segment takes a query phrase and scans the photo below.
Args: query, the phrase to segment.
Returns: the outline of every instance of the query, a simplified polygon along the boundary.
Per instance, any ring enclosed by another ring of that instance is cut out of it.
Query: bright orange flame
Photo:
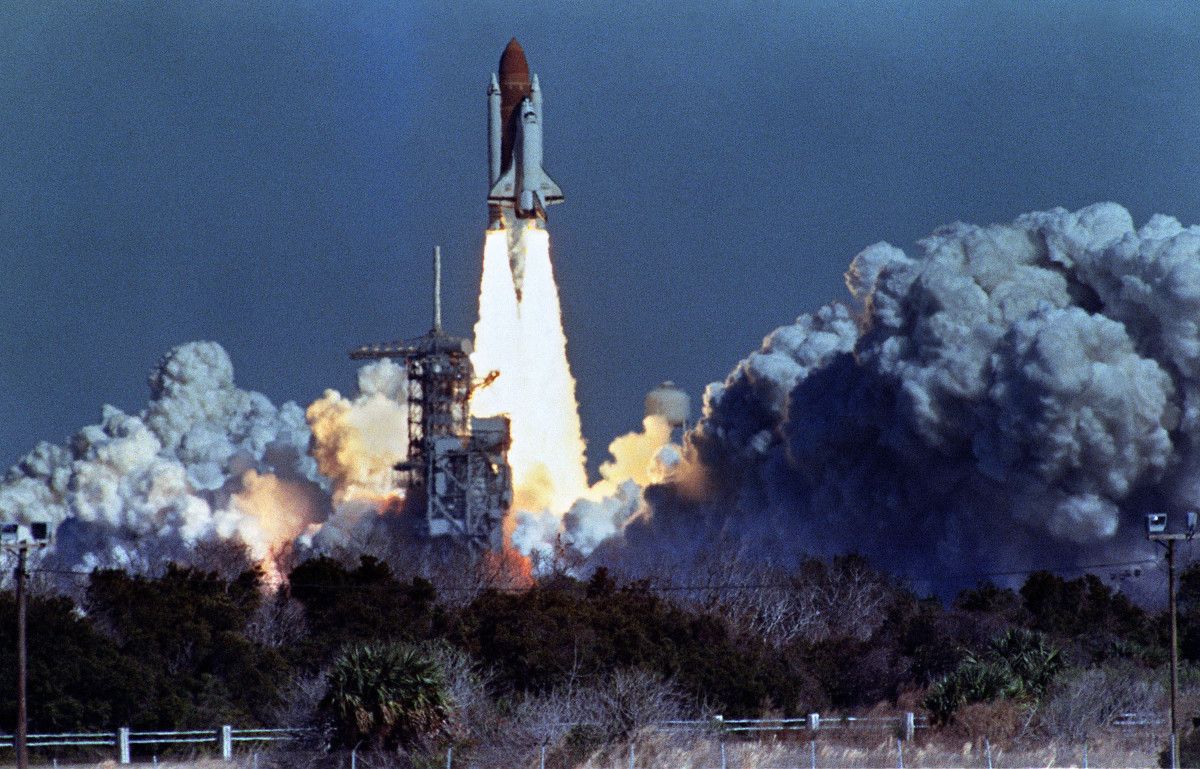
[[[248,518],[239,528],[239,533],[254,558],[262,563],[268,585],[278,585],[283,579],[275,556],[285,552],[291,544],[316,518],[319,504],[310,488],[282,480],[272,474],[261,474],[251,468],[242,475],[242,491],[232,495],[232,506]]]
[[[477,564],[477,573],[487,587],[500,590],[525,590],[534,584],[531,560],[511,547],[506,546],[500,550],[485,552]]]

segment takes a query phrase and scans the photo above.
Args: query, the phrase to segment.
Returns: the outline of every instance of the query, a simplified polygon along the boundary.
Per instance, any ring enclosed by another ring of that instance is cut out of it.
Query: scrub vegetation
[[[1056,740],[1099,744],[1114,734],[1113,721],[1123,713],[1163,713],[1167,626],[1163,615],[1136,605],[1096,576],[1068,579],[1043,572],[1030,575],[1017,590],[982,583],[947,600],[922,596],[853,555],[827,561],[809,560],[792,569],[764,569],[680,591],[648,580],[625,581],[602,569],[582,581],[560,573],[517,588],[492,579],[442,586],[366,556],[353,563],[323,557],[296,564],[279,587],[268,587],[263,572],[230,559],[214,570],[168,566],[155,577],[101,569],[82,579],[73,594],[41,585],[29,605],[29,711],[31,732],[211,728],[219,724],[312,728],[312,748],[433,757],[450,748],[479,762],[535,759],[544,746],[555,767],[602,761],[605,748],[644,738],[650,725],[667,719],[918,712],[932,723],[919,738],[1011,749]],[[1196,663],[1200,655],[1200,566],[1184,573],[1180,593],[1185,723],[1199,710]],[[0,595],[0,724],[14,722],[14,602],[11,592]]]

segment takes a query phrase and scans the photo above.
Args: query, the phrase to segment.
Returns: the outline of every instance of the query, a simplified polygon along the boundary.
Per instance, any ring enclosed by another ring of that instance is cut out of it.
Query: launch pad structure
[[[470,358],[472,347],[470,340],[445,333],[442,328],[440,295],[441,279],[440,248],[434,248],[434,323],[429,333],[412,340],[363,346],[350,352],[353,360],[400,359],[406,368],[409,447],[407,459],[395,467],[406,490],[404,511],[417,525],[419,536],[466,546],[473,554],[503,548],[503,519],[512,503],[511,470],[506,456],[511,443],[509,419],[503,416],[483,418],[470,417],[470,399],[474,389],[489,384],[495,374],[477,382]]]

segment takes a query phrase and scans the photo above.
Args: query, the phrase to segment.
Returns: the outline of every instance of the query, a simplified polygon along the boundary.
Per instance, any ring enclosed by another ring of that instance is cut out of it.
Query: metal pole
[[[15,570],[17,613],[17,718],[14,741],[17,769],[28,769],[27,724],[27,685],[26,608],[27,599],[26,592],[26,559],[27,549],[22,545],[18,550],[18,563]]]
[[[1088,769],[1088,749],[1086,741],[1083,746],[1083,769]]]
[[[635,769],[635,750],[634,743],[631,739],[629,746],[629,769]]]
[[[904,769],[903,745],[903,741],[899,738],[897,739],[898,755],[898,769]]]
[[[441,294],[441,259],[440,246],[434,246],[434,331],[440,333],[442,329]]]
[[[452,752],[453,748],[451,746],[447,748],[446,761],[446,769],[452,769]]]
[[[1170,699],[1171,769],[1179,769],[1177,714],[1178,666],[1177,613],[1175,582],[1175,540],[1171,539],[1167,541],[1170,629]]]
[[[727,769],[727,765],[726,746],[724,741],[722,740],[720,744],[721,769]]]
[[[815,745],[815,740],[810,740],[810,749],[811,765],[811,769],[817,769],[817,763]]]
[[[991,749],[990,740],[985,737],[985,742],[986,756],[988,769],[993,769],[992,753]]]
[[[543,743],[540,748],[540,760],[539,765],[540,769],[545,769],[546,745]]]

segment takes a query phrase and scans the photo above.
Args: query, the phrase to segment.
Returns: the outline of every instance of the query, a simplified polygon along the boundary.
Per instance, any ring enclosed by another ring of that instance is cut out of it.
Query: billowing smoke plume
[[[512,538],[524,552],[550,556],[561,546],[574,556],[674,564],[719,540],[781,563],[806,555],[860,550],[890,568],[944,582],[965,572],[1116,559],[1143,553],[1142,516],[1147,511],[1181,512],[1200,505],[1200,233],[1159,215],[1137,230],[1127,210],[1104,203],[1073,213],[1061,210],[1024,215],[1008,226],[949,225],[920,242],[913,255],[880,243],[855,257],[846,276],[852,301],[828,305],[774,332],[724,380],[707,388],[703,416],[679,449],[657,419],[614,443],[598,484],[586,488],[574,395],[544,232],[527,242],[524,291],[519,316],[508,249],[502,236],[488,239],[476,363],[481,375],[498,368],[502,376],[478,394],[474,413],[508,412],[513,419],[513,464],[523,507]],[[172,350],[151,377],[151,403],[138,415],[106,407],[101,423],[83,429],[64,446],[42,443],[10,470],[0,487],[0,518],[60,523],[54,558],[65,564],[152,567],[162,558],[185,560],[200,543],[236,541],[268,559],[275,551],[348,548],[392,531],[399,500],[389,469],[406,451],[403,369],[388,362],[364,367],[353,399],[329,392],[305,411],[235,387],[229,358],[216,343],[194,343]]]
[[[649,485],[666,481],[680,458],[679,447],[671,443],[671,426],[660,416],[646,416],[641,431],[627,434],[616,439],[608,446],[611,459],[600,466],[601,480],[591,486],[587,495],[574,503],[563,519],[563,542],[571,549],[581,555],[588,555],[602,542],[618,534],[624,526],[642,507],[642,490]]]
[[[276,409],[265,396],[234,387],[232,365],[226,352],[216,343],[198,342],[177,347],[160,363],[150,379],[151,402],[139,416],[106,406],[100,423],[83,428],[64,447],[43,442],[11,468],[0,488],[0,512],[6,521],[48,520],[57,526],[56,562],[87,567],[111,565],[147,570],[165,557],[186,560],[199,543],[231,539],[245,543],[256,558],[266,558],[272,550],[298,536],[309,523],[323,519],[326,493],[308,452],[309,432],[302,410],[291,402]],[[264,504],[266,494],[287,499],[287,505]]]
[[[168,559],[188,563],[205,543],[240,542],[272,572],[277,559],[297,547],[320,548],[327,541],[342,542],[351,524],[368,525],[388,508],[386,468],[405,453],[405,413],[402,401],[403,369],[385,361],[364,367],[360,373],[360,396],[350,401],[331,390],[306,413],[291,401],[277,408],[263,395],[236,388],[228,354],[217,343],[197,342],[176,347],[162,360],[150,378],[150,402],[142,413],[133,416],[108,405],[99,424],[84,427],[63,446],[43,442],[11,468],[0,484],[0,518],[6,521],[50,521],[58,531],[50,561],[68,567],[116,566],[150,571]]]
[[[323,397],[309,406],[307,416],[313,433],[312,452],[322,474],[332,482],[333,516],[301,541],[302,546],[322,551],[339,550],[361,551],[370,549],[375,538],[386,535],[388,514],[398,512],[403,502],[403,489],[398,489],[394,466],[408,457],[406,374],[403,367],[389,360],[380,360],[361,367],[358,377],[359,395],[351,401],[333,390],[327,390]]]
[[[703,417],[688,437],[684,461],[669,481],[646,491],[649,504],[625,530],[622,546],[610,540],[610,553],[672,552],[730,535],[777,559],[857,550],[913,575],[941,579],[989,568],[1087,562],[1145,552],[1141,532],[1145,511],[1177,512],[1200,505],[1200,231],[1159,215],[1137,230],[1125,208],[1101,203],[1073,213],[1060,209],[1021,216],[1009,226],[948,225],[920,242],[913,256],[882,242],[855,257],[847,274],[852,306],[834,303],[775,331],[721,383],[706,391]]]

